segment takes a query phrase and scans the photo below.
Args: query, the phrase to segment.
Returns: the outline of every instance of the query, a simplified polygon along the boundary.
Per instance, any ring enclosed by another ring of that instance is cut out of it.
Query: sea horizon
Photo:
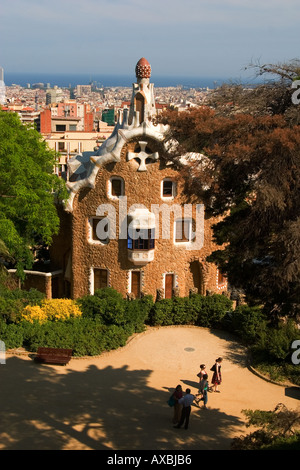
[[[64,88],[71,88],[77,85],[87,85],[94,82],[99,88],[104,87],[131,87],[136,80],[134,76],[130,75],[122,75],[112,74],[108,75],[102,74],[79,74],[32,72],[33,73],[9,72],[4,73],[4,82],[6,86],[19,85],[23,87],[31,86],[38,83],[42,83],[46,86],[52,88],[56,86]],[[173,87],[196,88],[215,88],[220,86],[224,83],[241,82],[240,78],[235,80],[227,77],[204,77],[166,76],[152,75],[151,82],[157,87]]]

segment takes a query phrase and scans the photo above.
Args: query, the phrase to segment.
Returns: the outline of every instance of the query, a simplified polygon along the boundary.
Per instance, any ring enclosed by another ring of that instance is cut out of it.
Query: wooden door
[[[166,274],[165,277],[165,298],[172,298],[173,294],[174,280],[174,274]]]
[[[132,271],[131,274],[131,291],[135,296],[135,298],[139,298],[140,296],[140,272],[138,271]]]

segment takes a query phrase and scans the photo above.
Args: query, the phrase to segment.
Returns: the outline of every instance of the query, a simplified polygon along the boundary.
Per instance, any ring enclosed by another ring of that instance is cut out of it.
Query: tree
[[[283,403],[278,403],[274,410],[265,411],[261,410],[242,410],[247,419],[247,427],[251,426],[258,429],[245,436],[234,438],[231,447],[232,450],[247,450],[274,449],[281,450],[279,449],[294,450],[300,449],[300,436],[299,431],[300,419],[300,415],[299,411],[289,410]]]
[[[253,92],[259,99],[260,107],[250,105],[249,99],[253,91],[238,89],[234,102],[224,99],[224,90],[220,90],[220,100],[213,94],[214,106],[195,108],[185,112],[168,111],[161,119],[170,125],[170,150],[164,157],[181,166],[185,175],[187,196],[201,198],[205,204],[207,215],[223,217],[214,227],[215,241],[223,247],[211,254],[209,260],[217,263],[223,273],[227,274],[230,285],[245,290],[248,300],[254,304],[263,304],[272,317],[287,314],[291,316],[300,315],[300,127],[297,122],[300,110],[292,104],[291,96],[293,91],[291,86],[277,87],[276,83],[273,87],[274,93],[265,93],[265,85],[259,85]],[[289,100],[285,99],[286,106],[267,105],[281,102],[282,94],[289,94]],[[182,164],[182,154],[186,155],[185,164]],[[236,91],[233,86],[231,94]]]
[[[5,261],[16,267],[18,275],[22,278],[24,268],[31,268],[34,260],[34,248],[42,244],[51,245],[52,236],[58,232],[59,226],[59,220],[54,200],[60,201],[68,196],[63,181],[57,178],[53,171],[55,159],[55,153],[49,149],[38,132],[22,124],[18,116],[14,113],[5,112],[0,110],[0,226],[1,254],[2,266]]]

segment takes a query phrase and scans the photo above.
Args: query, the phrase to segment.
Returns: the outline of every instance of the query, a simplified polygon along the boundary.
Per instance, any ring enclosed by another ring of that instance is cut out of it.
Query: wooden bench
[[[62,364],[66,365],[70,360],[72,356],[72,349],[55,348],[39,347],[35,359],[38,362],[43,363]]]

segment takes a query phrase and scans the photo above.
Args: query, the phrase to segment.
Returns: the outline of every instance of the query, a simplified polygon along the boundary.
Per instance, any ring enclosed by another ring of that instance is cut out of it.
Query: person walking
[[[175,390],[172,395],[175,401],[174,410],[173,420],[173,424],[178,424],[178,423],[180,420],[182,409],[182,404],[179,403],[179,401],[183,396],[182,388],[181,385],[177,385],[176,389]]]
[[[180,399],[179,400],[179,404],[182,404],[183,408],[182,407],[181,417],[179,423],[173,428],[180,428],[184,423],[184,429],[188,429],[191,410],[191,404],[193,403],[194,399],[194,395],[191,394],[191,390],[188,388],[186,391],[185,396]]]
[[[208,386],[209,388],[208,381],[208,375],[206,374],[204,374],[200,382],[199,391],[202,397],[197,401],[199,402],[200,400],[203,401],[203,408],[207,409],[208,395]]]
[[[211,371],[213,371],[212,383],[214,387],[214,391],[216,392],[220,392],[220,390],[218,388],[221,383],[222,380],[221,369],[222,358],[220,356],[217,360],[216,358],[215,364],[212,366]]]
[[[206,370],[206,366],[205,364],[201,364],[200,367],[200,371],[197,375],[199,378],[199,385],[200,387],[200,383],[204,375],[208,375]]]

